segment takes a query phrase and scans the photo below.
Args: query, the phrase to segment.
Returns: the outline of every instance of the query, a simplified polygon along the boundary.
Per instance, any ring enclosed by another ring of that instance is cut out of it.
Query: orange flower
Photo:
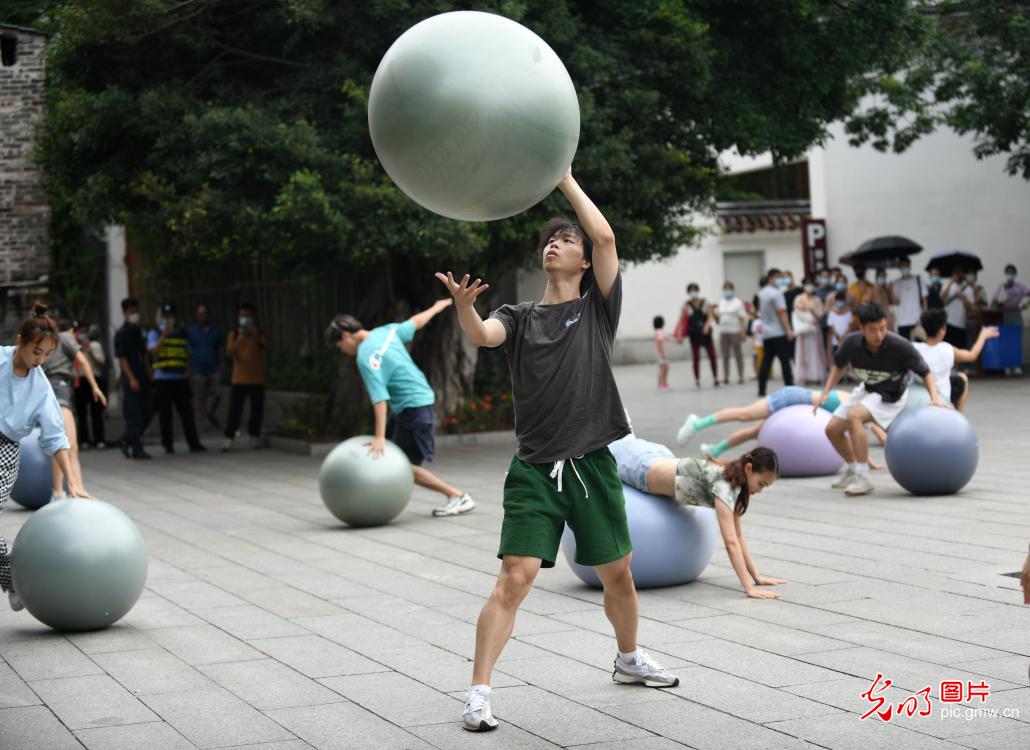
[[[447,420],[447,424],[452,425],[453,425],[457,424],[457,420],[458,421],[456,417],[452,416]]]
[[[482,405],[484,411],[490,411],[491,409],[491,404],[485,401]]]
[[[469,404],[469,408],[472,412],[477,410],[477,403],[473,402]]]
[[[483,397],[483,401],[488,403],[493,400],[492,399],[492,395],[491,394],[487,394]]]

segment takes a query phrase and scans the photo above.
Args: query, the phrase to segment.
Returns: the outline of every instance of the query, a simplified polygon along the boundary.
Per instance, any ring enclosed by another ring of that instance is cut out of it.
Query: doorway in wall
[[[765,250],[753,250],[752,251],[730,252],[723,252],[724,279],[733,283],[738,297],[745,301],[750,301],[760,288],[759,279],[764,272],[765,264]]]

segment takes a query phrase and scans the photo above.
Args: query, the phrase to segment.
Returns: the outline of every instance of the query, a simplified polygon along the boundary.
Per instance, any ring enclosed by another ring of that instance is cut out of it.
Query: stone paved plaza
[[[436,498],[418,489],[407,512],[387,527],[354,531],[334,522],[317,495],[318,460],[274,451],[159,457],[149,463],[125,461],[117,451],[84,455],[87,485],[95,495],[126,510],[145,535],[151,560],[147,590],[132,612],[107,631],[65,636],[53,633],[24,613],[0,612],[0,746],[3,750],[247,748],[266,750],[313,748],[553,748],[656,750],[676,748],[1030,748],[1030,607],[1023,607],[1010,573],[1021,567],[1030,537],[1030,384],[1025,380],[977,380],[968,411],[980,438],[980,469],[960,496],[921,499],[907,495],[883,472],[874,472],[877,494],[856,499],[828,489],[829,479],[782,480],[753,501],[743,529],[762,573],[791,579],[779,602],[746,599],[720,545],[701,579],[689,585],[641,593],[641,642],[681,676],[681,687],[665,691],[616,685],[610,678],[614,642],[596,592],[580,584],[564,562],[540,575],[497,667],[493,706],[503,725],[496,732],[477,736],[460,729],[460,712],[471,669],[476,615],[496,576],[502,480],[513,444],[442,446],[433,468],[474,495],[480,506],[467,516],[439,521],[428,517]],[[683,414],[753,401],[755,385],[699,390],[683,385],[656,395],[652,367],[626,367],[617,372],[639,435],[671,444]],[[859,720],[872,705],[860,697],[879,672],[894,683],[882,696],[895,705],[930,685],[933,716]],[[989,684],[988,702],[941,703],[937,690],[942,679]],[[2,532],[11,540],[30,513],[10,505],[0,518]],[[673,363],[672,383],[690,383],[686,363]],[[726,436],[732,428],[719,426],[705,435]]]

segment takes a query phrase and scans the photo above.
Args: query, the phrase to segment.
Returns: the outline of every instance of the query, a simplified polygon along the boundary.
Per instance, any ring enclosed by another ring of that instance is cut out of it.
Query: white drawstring
[[[559,493],[563,492],[563,473],[566,460],[568,460],[576,476],[584,490],[586,499],[589,499],[589,492],[576,467],[574,459],[563,459],[554,462],[554,466],[549,476],[553,479],[557,478],[557,488]],[[574,457],[576,459],[583,459],[582,455]]]

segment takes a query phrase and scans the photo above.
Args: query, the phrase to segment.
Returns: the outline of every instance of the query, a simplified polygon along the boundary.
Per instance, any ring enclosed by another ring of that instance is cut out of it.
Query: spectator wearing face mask
[[[121,303],[125,324],[116,331],[114,342],[114,354],[119,364],[125,430],[121,442],[121,448],[126,458],[150,460],[151,456],[143,449],[142,436],[152,414],[151,389],[151,379],[148,366],[148,355],[145,336],[140,325],[139,302],[133,298],[125,298]]]
[[[702,348],[709,357],[712,375],[715,386],[719,386],[716,358],[712,335],[715,319],[714,308],[700,294],[699,286],[692,282],[687,287],[688,298],[682,309],[680,318],[676,328],[676,341],[682,344],[684,338],[688,338],[691,346],[693,370],[697,387],[701,388],[700,365],[700,355]]]
[[[920,316],[924,310],[926,297],[923,283],[918,275],[913,275],[910,260],[906,258],[899,262],[900,277],[890,284],[890,289],[892,297],[897,300],[897,308],[896,321],[898,333],[905,339],[911,339],[913,329],[919,324]]]
[[[779,359],[785,385],[793,385],[794,381],[791,361],[792,357],[791,345],[794,336],[783,290],[784,284],[778,269],[770,269],[766,278],[766,284],[759,293],[759,318],[762,324],[763,353],[758,376],[758,394],[761,398],[766,395],[767,385],[773,358]]]
[[[853,310],[856,314],[860,307],[873,301],[874,289],[874,285],[867,280],[867,270],[865,266],[861,265],[855,265],[854,268],[856,279],[848,288],[849,302]]]
[[[887,273],[885,269],[877,269],[875,276],[875,284],[873,288],[872,301],[880,306],[886,311],[887,315],[888,330],[892,331],[896,331],[896,322],[893,307],[898,301],[894,295],[887,280]]]
[[[998,288],[991,301],[991,306],[1002,311],[1002,321],[1003,325],[1014,327],[1019,339],[1016,347],[1017,351],[1022,351],[1021,339],[1023,326],[1022,311],[1030,306],[1030,290],[1017,280],[1017,270],[1014,265],[1010,264],[1005,267],[1005,280]],[[1006,369],[1006,374],[1022,374],[1021,368]]]
[[[815,286],[811,278],[806,277],[803,281],[802,293],[796,297],[792,317],[792,326],[796,335],[795,360],[798,383],[820,383],[826,374],[826,361],[822,330],[820,322],[823,318],[823,304],[815,293]]]
[[[264,353],[270,349],[269,339],[261,329],[256,318],[256,308],[251,303],[242,303],[238,309],[238,327],[229,333],[226,346],[226,354],[233,359],[229,411],[222,450],[227,451],[233,450],[236,433],[240,426],[245,401],[249,398],[250,404],[248,428],[250,448],[255,449],[260,448],[260,438],[263,419],[265,392],[265,370]]]
[[[954,347],[962,349],[967,348],[967,330],[970,313],[974,311],[975,299],[975,292],[974,285],[969,283],[966,270],[957,266],[953,271],[952,276],[943,287],[941,295],[947,315],[947,332],[944,340]]]
[[[941,294],[943,286],[943,281],[940,269],[934,267],[929,269],[929,285],[926,291],[925,309],[944,309],[945,305]]]

